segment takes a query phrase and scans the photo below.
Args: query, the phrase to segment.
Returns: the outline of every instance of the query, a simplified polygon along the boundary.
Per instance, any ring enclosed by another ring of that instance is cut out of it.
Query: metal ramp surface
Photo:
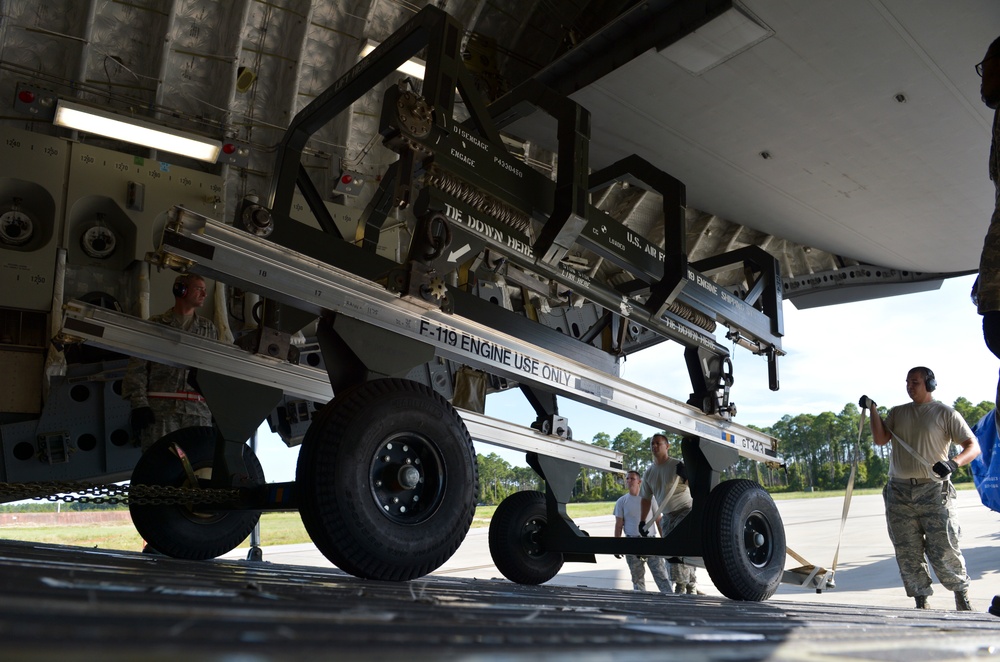
[[[406,584],[360,580],[333,569],[232,561],[191,562],[127,552],[0,541],[0,631],[5,660],[196,660],[378,659],[555,660],[906,660],[998,659],[1000,619],[981,613],[870,608],[771,601],[761,603],[737,602],[709,596],[676,596],[603,589],[516,585],[509,582],[433,576]]]

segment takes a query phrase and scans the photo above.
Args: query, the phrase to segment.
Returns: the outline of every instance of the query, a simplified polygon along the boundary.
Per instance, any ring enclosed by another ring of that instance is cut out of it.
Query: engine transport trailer
[[[84,446],[130,447],[119,390],[122,363],[80,361],[52,380],[42,415],[2,427],[5,455],[32,467],[32,481],[12,479],[12,459],[5,470],[4,501],[77,490],[87,477],[132,475],[130,486],[91,485],[94,499],[128,498],[136,530],[168,556],[204,560],[231,551],[251,533],[262,511],[297,509],[313,542],[336,566],[363,579],[410,580],[434,571],[455,552],[471,525],[479,490],[474,440],[525,451],[528,464],[544,479],[545,492],[518,492],[499,504],[490,528],[490,551],[499,570],[512,581],[534,585],[551,579],[566,561],[593,562],[596,554],[635,554],[685,558],[704,566],[721,593],[735,600],[766,600],[783,580],[823,588],[826,574],[785,572],[785,535],[779,514],[767,492],[753,481],[720,479],[742,457],[780,467],[776,439],[734,422],[732,361],[713,333],[724,324],[727,339],[768,360],[771,390],[777,390],[782,331],[780,271],[773,256],[753,246],[691,263],[687,260],[683,183],[634,156],[592,173],[588,165],[588,110],[532,80],[487,106],[462,63],[459,23],[429,5],[294,117],[278,148],[272,184],[265,197],[248,196],[228,223],[186,205],[174,206],[147,261],[159,269],[191,272],[261,298],[253,308],[258,324],[232,344],[191,335],[117,311],[100,299],[53,298],[64,310],[56,347],[79,356],[92,347],[197,370],[197,383],[213,414],[214,428],[186,428],[167,435],[129,467],[81,475],[62,466]],[[693,504],[691,513],[665,538],[589,537],[565,512],[581,466],[622,473],[620,454],[573,440],[569,422],[558,414],[558,395],[681,435]],[[423,85],[405,78],[385,90],[379,125],[381,143],[396,156],[360,218],[325,200],[310,178],[304,151],[309,138],[421,50],[427,59]],[[621,357],[666,340],[682,344],[692,391],[683,403],[618,378]],[[662,199],[662,242],[642,237],[592,200],[640,188]],[[265,418],[289,445],[302,440],[295,480],[270,484],[247,441]],[[551,175],[531,165],[530,148],[502,131],[533,112],[551,121],[558,148]],[[59,402],[79,405],[98,392],[109,424],[87,439],[51,422]],[[484,416],[487,394],[517,387],[537,413],[529,427]],[[736,273],[738,286],[720,286],[716,276]],[[303,333],[315,342],[303,346],[292,339]]]

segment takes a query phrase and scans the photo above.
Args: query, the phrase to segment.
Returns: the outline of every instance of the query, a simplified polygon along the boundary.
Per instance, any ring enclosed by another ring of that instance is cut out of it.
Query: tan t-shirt
[[[938,401],[933,401],[921,404],[911,403],[894,407],[890,411],[885,421],[887,428],[931,464],[948,459],[948,450],[952,443],[957,444],[967,439],[974,438],[974,434],[961,416],[952,408]],[[938,478],[928,467],[894,439],[891,448],[889,476],[895,478]]]
[[[663,499],[677,475],[676,468],[680,461],[671,457],[664,464],[654,464],[646,470],[640,490],[640,496],[645,499],[654,495],[658,501]],[[663,514],[672,513],[691,506],[692,500],[687,484],[678,480],[677,486],[663,509]]]

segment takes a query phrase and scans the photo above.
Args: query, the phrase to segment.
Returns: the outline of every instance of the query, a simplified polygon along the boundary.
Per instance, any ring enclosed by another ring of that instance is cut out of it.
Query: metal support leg
[[[546,503],[548,520],[545,539],[554,542],[563,537],[586,537],[588,534],[577,527],[566,512],[566,505],[572,496],[572,491],[580,471],[580,464],[534,453],[528,453],[526,457],[528,463],[546,482]],[[573,553],[563,552],[564,561],[597,563],[594,553]],[[554,548],[559,549],[561,545],[555,544]]]
[[[670,538],[678,544],[677,556],[703,556],[702,540],[705,511],[709,493],[721,482],[721,473],[738,461],[739,455],[735,448],[725,446],[693,436],[682,439],[682,455],[689,481],[689,487],[692,498],[692,510],[677,526],[670,534]]]
[[[354,384],[388,376],[404,376],[413,368],[433,360],[435,355],[434,348],[426,343],[402,337],[395,333],[343,315],[330,315],[322,317],[317,334],[331,385],[335,393]]]
[[[228,375],[202,370],[198,373],[198,385],[211,411],[218,436],[218,441],[213,466],[212,484],[218,487],[224,487],[243,484],[247,476],[247,470],[243,461],[243,447],[245,443],[282,398],[282,390],[268,385],[256,384]]]
[[[246,560],[250,562],[263,562],[262,551],[260,544],[260,524],[258,520],[250,535],[250,546]],[[256,431],[250,436],[249,444],[252,451],[256,454],[257,444],[257,433]]]

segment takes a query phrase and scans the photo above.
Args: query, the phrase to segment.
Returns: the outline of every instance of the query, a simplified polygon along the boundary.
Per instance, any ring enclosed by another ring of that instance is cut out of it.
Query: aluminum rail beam
[[[178,367],[192,367],[282,389],[286,394],[316,402],[328,402],[334,394],[325,371],[247,352],[239,347],[74,300],[65,304],[61,341],[81,341],[107,349]],[[457,409],[473,440],[523,452],[535,452],[604,471],[624,473],[621,453],[582,442],[549,436],[533,429],[512,424],[464,409]]]
[[[282,389],[286,394],[315,402],[328,402],[334,395],[325,371],[258,354],[253,354],[234,345],[189,333],[182,330],[73,300],[65,303],[62,332],[65,341],[84,341],[93,345],[171,366],[197,368],[260,384]]]
[[[430,303],[410,298],[402,298],[378,284],[191,211],[175,207],[156,256],[162,265],[185,267],[200,275],[234,284],[317,315],[329,310],[434,346],[438,355],[523,383],[527,383],[618,415],[685,436],[694,436],[735,448],[741,456],[761,462],[778,462],[776,438],[718,417],[709,416],[693,407],[467,319],[449,315]]]

